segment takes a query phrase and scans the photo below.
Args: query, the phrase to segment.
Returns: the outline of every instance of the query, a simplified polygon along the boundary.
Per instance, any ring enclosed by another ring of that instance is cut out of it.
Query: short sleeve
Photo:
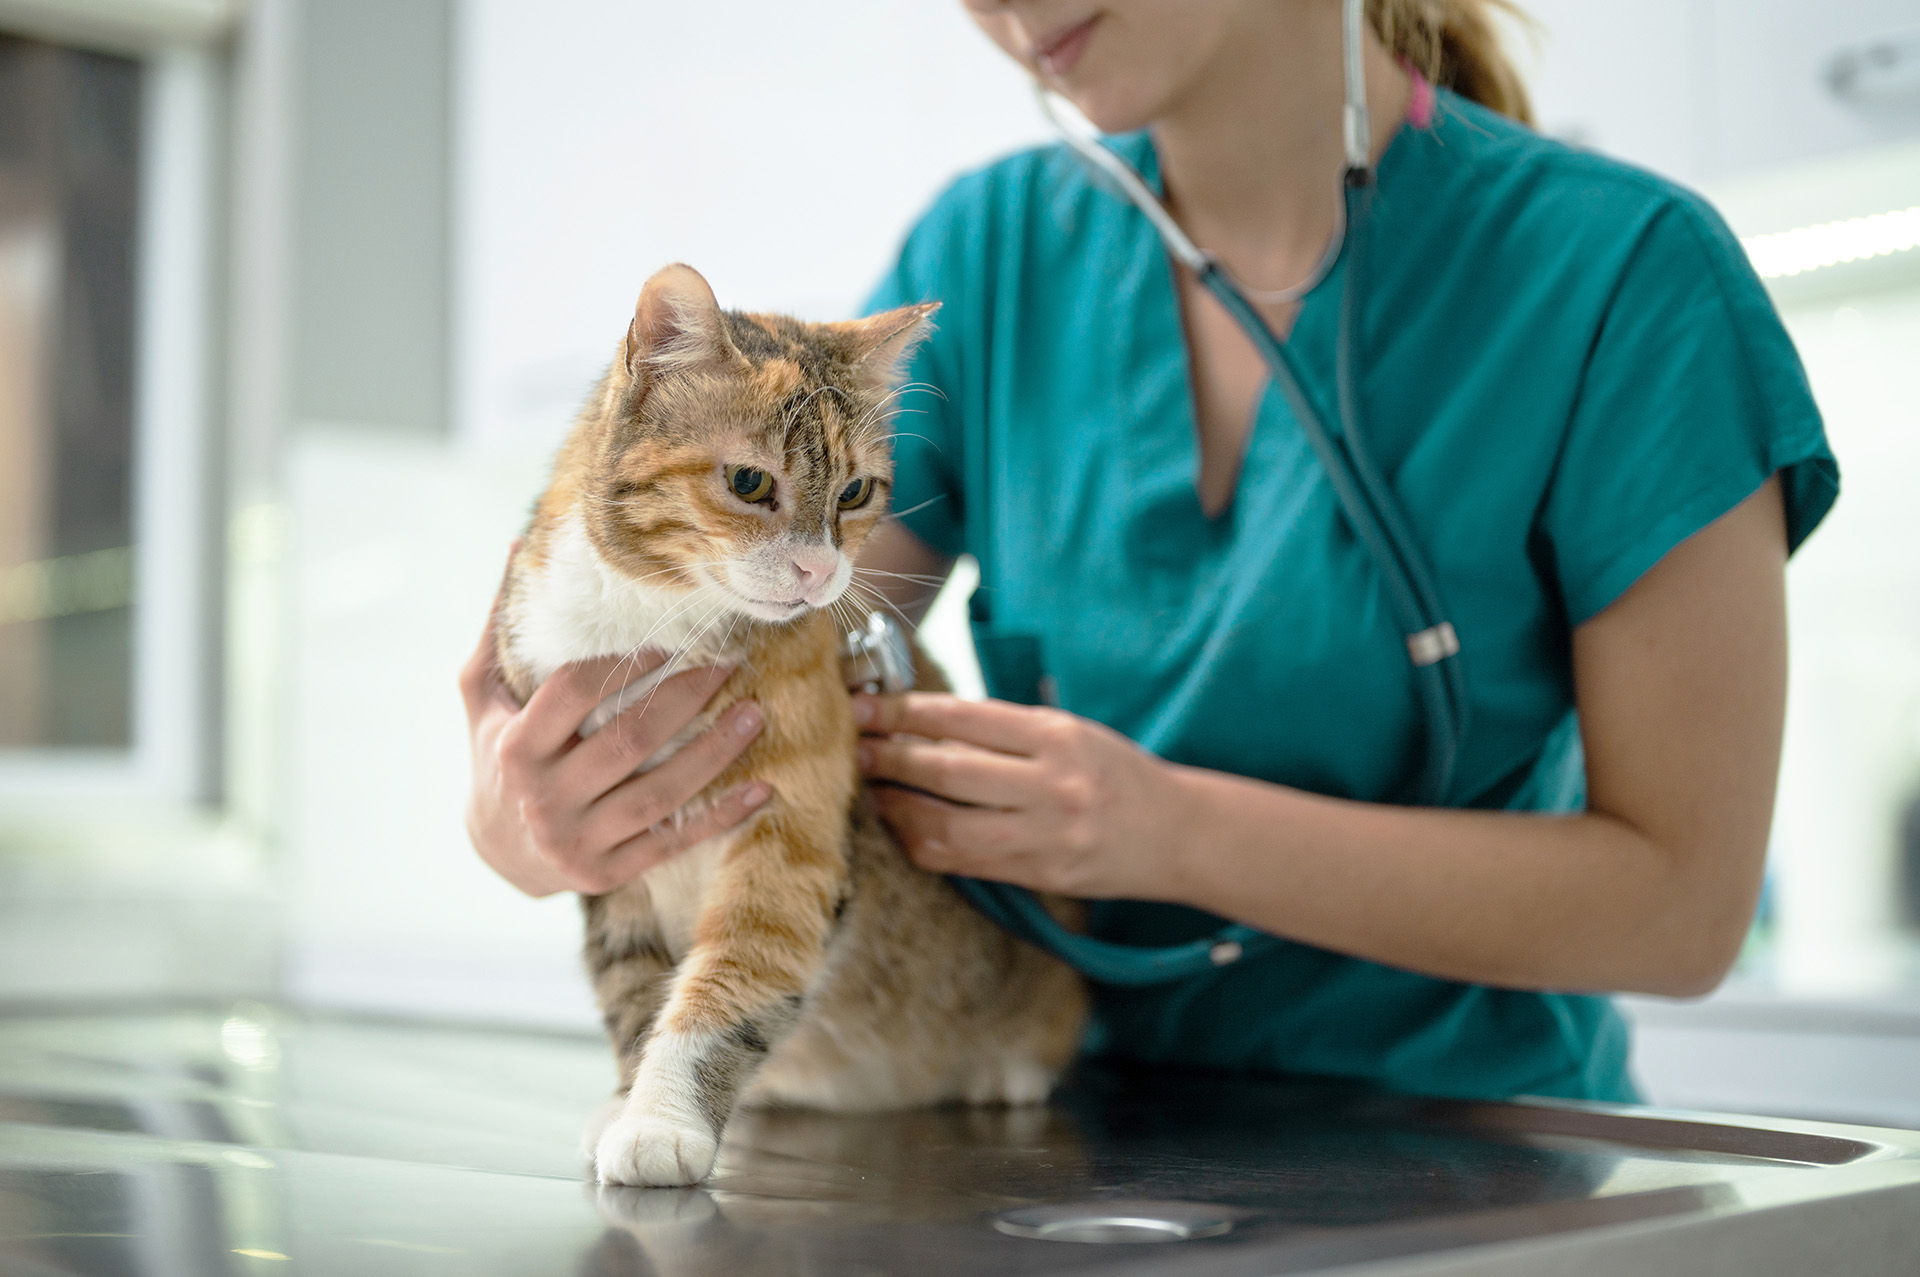
[[[1734,236],[1709,208],[1677,194],[1652,213],[1602,315],[1539,523],[1573,626],[1597,615],[1677,545],[1739,504],[1774,474],[1781,474],[1790,552],[1814,529],[1837,497],[1839,477],[1803,367],[1778,315]]]
[[[956,194],[949,190],[910,232],[895,263],[865,302],[865,314],[927,301],[941,302],[931,336],[916,350],[895,408],[893,511],[903,525],[931,547],[954,557],[965,551],[961,452],[966,333],[978,320],[965,219],[956,207]]]

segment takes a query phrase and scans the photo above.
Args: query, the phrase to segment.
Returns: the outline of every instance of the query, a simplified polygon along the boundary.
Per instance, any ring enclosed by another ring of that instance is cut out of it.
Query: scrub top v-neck
[[[1405,650],[1379,581],[1281,394],[1263,389],[1230,503],[1209,518],[1196,491],[1199,457],[1187,348],[1169,261],[1147,222],[1057,147],[1022,153],[958,180],[914,229],[869,309],[940,300],[937,331],[915,358],[897,424],[894,504],[907,528],[937,550],[981,558],[974,634],[991,694],[1012,700],[1048,697],[1170,759],[1354,800],[1404,801],[1423,750],[1421,717]],[[1359,385],[1376,458],[1429,557],[1461,642],[1470,713],[1449,805],[1539,811],[1579,810],[1585,778],[1571,691],[1570,636],[1670,550],[1780,473],[1792,547],[1816,526],[1837,494],[1838,474],[1795,352],[1737,242],[1705,203],[1655,176],[1554,143],[1442,90],[1430,128],[1402,128],[1380,163]],[[1088,1049],[1124,1060],[1356,1077],[1419,1094],[1630,1099],[1625,1026],[1604,997],[1462,985],[1291,942],[1259,958],[1163,987],[1098,990]],[[1330,422],[1342,262],[1303,300],[1290,335],[1310,396]],[[1112,901],[1095,907],[1094,932],[1127,943],[1174,943],[1216,930],[1221,920],[1178,906]],[[1152,144],[1133,134],[1112,144],[1154,181]]]

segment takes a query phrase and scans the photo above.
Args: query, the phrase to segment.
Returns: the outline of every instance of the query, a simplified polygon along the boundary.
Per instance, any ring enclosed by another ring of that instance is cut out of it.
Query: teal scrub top
[[[1404,645],[1376,574],[1281,394],[1265,390],[1231,505],[1210,519],[1196,498],[1197,447],[1186,346],[1168,258],[1146,220],[1055,146],[1014,156],[957,180],[913,230],[868,308],[939,300],[938,329],[916,356],[897,425],[894,506],[909,530],[938,550],[981,558],[974,633],[991,694],[1031,701],[1043,676],[1060,706],[1118,730],[1161,757],[1353,800],[1402,800],[1418,769],[1424,730]],[[1680,542],[1781,474],[1791,547],[1802,542],[1836,498],[1839,475],[1795,350],[1737,241],[1705,202],[1653,175],[1549,140],[1444,90],[1429,128],[1402,127],[1379,165],[1370,285],[1363,303],[1361,395],[1375,456],[1432,563],[1459,640],[1470,711],[1449,805],[1559,813],[1583,807],[1584,769],[1573,705],[1569,637]],[[1285,942],[1276,952],[1167,986],[1098,990],[1088,1049],[1123,1061],[1351,1077],[1418,1094],[1490,1098],[1521,1094],[1631,1100],[1626,1026],[1605,997],[1484,987],[1437,979],[1303,944]],[[1291,336],[1310,396],[1330,423],[1343,262],[1304,299]],[[1094,932],[1122,943],[1173,943],[1218,929],[1221,919],[1179,906],[1117,901],[1095,907]],[[1136,133],[1111,143],[1157,184],[1151,140]]]

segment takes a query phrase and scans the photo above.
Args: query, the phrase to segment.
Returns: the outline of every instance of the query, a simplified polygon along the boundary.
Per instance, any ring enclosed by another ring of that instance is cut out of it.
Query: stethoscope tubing
[[[1448,619],[1433,570],[1367,443],[1361,386],[1363,300],[1370,257],[1374,180],[1362,64],[1362,0],[1345,0],[1343,30],[1347,94],[1342,119],[1347,163],[1339,221],[1333,241],[1310,277],[1291,288],[1260,295],[1268,303],[1298,299],[1313,288],[1345,256],[1336,355],[1337,437],[1308,395],[1291,346],[1278,338],[1219,260],[1196,246],[1133,168],[1093,137],[1081,136],[1059,118],[1043,90],[1041,103],[1072,151],[1151,223],[1171,257],[1187,268],[1239,325],[1262,357],[1326,474],[1341,509],[1378,571],[1392,613],[1403,634],[1424,722],[1426,751],[1412,797],[1419,806],[1447,805],[1468,720],[1468,701],[1456,632]],[[1114,943],[1067,931],[1031,891],[1010,884],[956,877],[949,880],[976,909],[1006,930],[1050,952],[1096,982],[1124,986],[1154,985],[1227,965],[1286,942],[1240,923],[1188,944],[1151,948]],[[989,478],[983,438],[978,453],[978,485],[970,508],[984,506]],[[983,579],[990,568],[991,546],[980,544]],[[987,612],[976,593],[975,620]],[[990,535],[990,516],[982,524],[983,535]]]
[[[1309,442],[1350,525],[1377,568],[1395,619],[1409,639],[1449,625],[1432,572],[1366,442],[1359,389],[1361,296],[1371,224],[1371,174],[1352,173],[1347,181],[1346,259],[1335,373],[1342,434],[1336,439],[1307,394],[1292,348],[1280,340],[1221,268],[1209,262],[1197,275],[1198,281],[1226,309],[1260,353]],[[1446,803],[1466,718],[1466,695],[1456,650],[1438,660],[1422,662],[1410,656],[1425,720],[1427,753],[1413,801],[1422,806]]]

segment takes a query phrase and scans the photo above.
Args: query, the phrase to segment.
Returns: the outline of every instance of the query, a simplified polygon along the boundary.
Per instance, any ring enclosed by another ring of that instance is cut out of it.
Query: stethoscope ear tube
[[[1446,802],[1466,721],[1466,696],[1457,658],[1458,642],[1443,610],[1433,576],[1365,442],[1358,383],[1360,330],[1359,295],[1364,282],[1372,185],[1364,171],[1348,182],[1348,241],[1336,376],[1343,434],[1334,438],[1305,391],[1292,353],[1215,263],[1205,260],[1197,279],[1234,317],[1261,354],[1310,443],[1350,524],[1378,569],[1393,613],[1407,639],[1408,653],[1425,722],[1427,750],[1415,796],[1422,806]],[[1277,947],[1285,941],[1239,923],[1185,945],[1151,948],[1113,943],[1067,931],[1028,890],[1011,884],[955,877],[949,881],[977,910],[1016,936],[1042,948],[1096,982],[1122,986],[1147,986],[1195,975]]]
[[[1444,805],[1450,790],[1459,742],[1467,727],[1468,698],[1458,655],[1460,644],[1437,587],[1436,576],[1369,448],[1359,382],[1364,337],[1360,299],[1368,293],[1374,187],[1371,170],[1350,169],[1345,187],[1348,214],[1347,273],[1342,290],[1339,339],[1336,346],[1336,377],[1339,417],[1348,454],[1413,597],[1414,611],[1401,616],[1409,656],[1427,709],[1428,753],[1417,800],[1422,805]],[[1384,577],[1394,575],[1375,553]]]
[[[1200,283],[1234,317],[1260,352],[1302,430],[1356,536],[1380,571],[1380,581],[1401,631],[1409,640],[1447,623],[1437,606],[1429,612],[1422,595],[1436,599],[1427,568],[1397,512],[1382,518],[1379,508],[1394,510],[1394,501],[1356,428],[1357,416],[1346,418],[1346,437],[1335,440],[1305,391],[1292,353],[1219,270],[1200,274]],[[1427,721],[1427,754],[1414,802],[1429,808],[1444,802],[1452,781],[1458,735],[1465,726],[1465,701],[1453,658],[1413,666],[1413,677]],[[1340,401],[1347,410],[1359,407],[1354,354],[1357,321],[1343,318],[1340,327]],[[1348,272],[1354,269],[1353,243],[1366,237],[1348,216]],[[1354,278],[1348,276],[1345,300],[1354,304]],[[1388,529],[1388,517],[1406,539],[1399,543]]]
[[[1197,272],[1205,267],[1212,258],[1196,246],[1132,167],[1108,149],[1088,130],[1070,123],[1062,113],[1054,95],[1036,80],[1034,87],[1037,101],[1044,115],[1085,166],[1149,220],[1169,254],[1190,270]]]
[[[1349,231],[1337,376],[1345,436],[1334,438],[1305,391],[1291,349],[1278,339],[1250,304],[1217,268],[1202,272],[1198,279],[1235,319],[1260,352],[1322,466],[1341,508],[1379,572],[1391,609],[1409,643],[1409,654],[1427,726],[1427,754],[1414,800],[1423,806],[1444,804],[1451,783],[1459,735],[1464,729],[1464,684],[1457,670],[1457,639],[1446,657],[1421,664],[1415,644],[1434,641],[1435,633],[1451,633],[1427,567],[1386,484],[1366,448],[1360,424],[1357,378],[1358,310],[1356,266],[1363,270],[1371,184],[1364,181],[1349,183]]]

